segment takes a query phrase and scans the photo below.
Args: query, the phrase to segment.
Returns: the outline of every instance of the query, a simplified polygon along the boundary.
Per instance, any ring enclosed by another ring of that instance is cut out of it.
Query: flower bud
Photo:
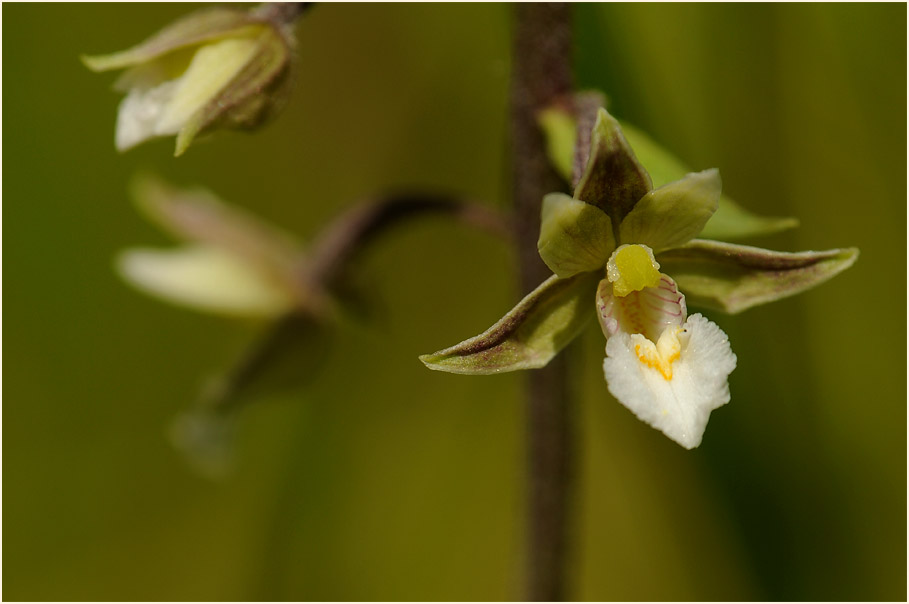
[[[116,148],[122,152],[152,138],[177,135],[175,155],[180,156],[197,136],[219,129],[248,129],[258,126],[278,107],[291,78],[293,36],[290,30],[253,13],[224,8],[216,8],[195,13],[177,21],[133,48],[109,55],[81,57],[83,61],[93,72],[126,69],[115,85],[116,90],[127,93],[119,107],[116,130]]]

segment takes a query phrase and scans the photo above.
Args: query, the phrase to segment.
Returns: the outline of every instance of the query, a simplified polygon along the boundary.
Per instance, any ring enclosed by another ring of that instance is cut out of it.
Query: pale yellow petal
[[[172,250],[159,250],[137,249],[124,251],[118,259],[117,265],[122,278],[142,291],[176,304],[214,313],[235,316],[273,317],[292,308],[293,300],[290,294],[235,256],[219,249],[205,246],[188,246]]]

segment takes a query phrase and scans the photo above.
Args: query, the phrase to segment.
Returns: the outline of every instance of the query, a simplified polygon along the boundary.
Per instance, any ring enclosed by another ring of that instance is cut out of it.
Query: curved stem
[[[234,364],[203,391],[199,404],[201,409],[225,418],[236,411],[248,386],[253,383],[299,340],[324,338],[328,324],[327,311],[353,262],[379,237],[403,223],[416,218],[433,215],[447,216],[474,227],[508,239],[512,228],[504,215],[481,204],[440,194],[412,193],[379,197],[363,201],[343,212],[323,229],[302,260],[298,276],[301,288],[310,292],[308,305],[290,312],[274,321]],[[312,359],[312,363],[303,363],[300,367],[310,367],[314,375],[318,359]],[[309,374],[297,376],[305,380]]]
[[[537,253],[537,241],[540,225],[540,208],[544,194],[562,189],[563,183],[548,161],[542,136],[537,124],[537,112],[572,92],[571,49],[571,8],[565,4],[529,4],[516,4],[513,58],[513,77],[511,95],[512,177],[522,289],[528,293],[550,274]],[[526,599],[533,601],[564,600],[567,545],[569,491],[571,475],[571,432],[572,398],[567,377],[569,358],[565,351],[544,368],[530,372],[527,388],[529,486]]]
[[[322,231],[310,249],[304,277],[310,287],[314,286],[330,290],[355,258],[361,254],[374,239],[399,224],[421,216],[432,215],[449,216],[472,226],[507,238],[510,234],[510,225],[502,214],[482,204],[441,194],[419,193],[403,193],[364,201],[345,211]]]

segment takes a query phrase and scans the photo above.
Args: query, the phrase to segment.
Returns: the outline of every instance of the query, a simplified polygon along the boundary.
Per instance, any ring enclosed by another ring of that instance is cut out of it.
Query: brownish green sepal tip
[[[684,246],[661,253],[657,257],[663,269],[674,277],[680,289],[684,291],[689,304],[734,314],[755,306],[795,295],[821,284],[852,266],[858,258],[859,249],[851,248],[791,253],[707,240],[693,240]]]
[[[543,367],[561,350],[576,337],[583,327],[592,317],[590,306],[595,294],[599,276],[594,273],[583,273],[567,279],[551,277],[528,295],[498,322],[480,335],[438,352],[421,356],[420,360],[430,369],[461,374],[491,374]]]
[[[652,187],[652,181],[646,169],[641,165],[624,136],[618,121],[604,110],[600,109],[593,129],[590,150],[585,169],[574,192],[574,197],[598,207],[608,214],[613,221],[619,222]]]

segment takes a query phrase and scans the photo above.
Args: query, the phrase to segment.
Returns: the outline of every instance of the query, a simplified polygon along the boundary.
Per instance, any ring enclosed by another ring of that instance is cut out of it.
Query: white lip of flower
[[[615,250],[607,265],[607,279],[601,281],[597,294],[597,312],[607,341],[604,371],[610,393],[639,418],[688,449],[699,446],[712,410],[729,402],[728,376],[737,364],[726,334],[716,325],[699,314],[688,317],[684,297],[669,276],[658,272],[659,267],[650,248],[643,245],[624,245]]]

